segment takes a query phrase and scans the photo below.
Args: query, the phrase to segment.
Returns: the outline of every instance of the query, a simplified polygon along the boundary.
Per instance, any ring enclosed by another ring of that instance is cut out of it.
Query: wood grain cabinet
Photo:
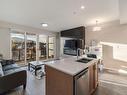
[[[71,75],[68,74],[56,69],[46,65],[45,67],[46,75],[46,95],[76,95],[75,92],[75,83],[74,78],[75,80],[75,76]],[[87,70],[88,70],[88,81],[87,83],[83,82],[87,85],[88,82],[88,86],[89,86],[88,88],[89,92],[88,90],[89,95],[91,95],[95,90],[98,84],[98,76],[97,65],[95,62],[94,64],[90,65]],[[83,95],[82,93],[81,95]],[[84,90],[85,92],[85,89]]]
[[[46,95],[74,95],[73,88],[74,84],[73,86],[73,76],[71,76],[60,71],[55,69],[48,66],[45,66],[46,74]]]
[[[94,65],[89,66],[89,91],[91,95],[96,89],[98,85],[98,74],[97,63],[92,64]]]

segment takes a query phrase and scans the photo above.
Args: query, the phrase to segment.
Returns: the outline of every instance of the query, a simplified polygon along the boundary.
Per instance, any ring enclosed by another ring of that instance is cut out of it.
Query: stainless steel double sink
[[[87,63],[93,60],[94,59],[82,58],[78,60],[75,61],[83,63]]]

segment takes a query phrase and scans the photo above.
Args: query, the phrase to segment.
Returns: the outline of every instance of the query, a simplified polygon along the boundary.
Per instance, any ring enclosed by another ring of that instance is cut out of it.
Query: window
[[[15,61],[21,63],[19,64],[24,64],[25,60],[25,35],[22,33],[11,33],[11,47],[12,55],[12,59],[15,60]]]
[[[27,39],[26,42],[26,54],[27,62],[34,61],[36,61],[36,39],[37,41],[36,37],[37,38],[35,34],[28,34],[27,32],[26,39]]]
[[[42,60],[46,60],[47,58],[47,36],[43,35],[39,35],[39,59]]]
[[[113,58],[118,60],[127,62],[127,44],[113,43],[105,42],[101,42],[101,44],[108,45],[108,46],[112,46],[113,48]]]
[[[125,44],[117,44],[113,45],[113,55],[114,59],[115,59],[127,62],[127,45]]]
[[[25,65],[25,63],[27,63],[31,61],[36,61],[36,59],[39,60],[37,59],[42,60],[46,60],[54,58],[55,54],[54,47],[55,45],[54,40],[55,42],[55,37],[52,37],[44,35],[39,35],[27,33],[12,32],[11,35],[11,47],[12,59],[14,59],[17,63]]]
[[[54,58],[54,42],[55,38],[53,37],[49,37],[48,42],[48,58]]]

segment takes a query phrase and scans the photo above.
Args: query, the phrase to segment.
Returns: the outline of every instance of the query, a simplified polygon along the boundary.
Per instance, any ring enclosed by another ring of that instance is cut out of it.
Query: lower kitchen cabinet
[[[45,66],[46,74],[46,95],[74,95],[73,89],[74,91],[73,86],[74,86],[73,83],[73,76],[70,75],[60,71],[51,67],[47,66]]]
[[[46,76],[46,95],[91,95],[95,90],[98,84],[98,78],[97,63],[94,63],[92,64],[88,67],[83,70],[82,70],[75,75],[72,75],[62,71],[59,68],[57,69],[47,65],[45,66]]]
[[[90,66],[89,67],[89,93],[92,94],[94,92],[98,85],[98,72],[97,63],[94,64]]]

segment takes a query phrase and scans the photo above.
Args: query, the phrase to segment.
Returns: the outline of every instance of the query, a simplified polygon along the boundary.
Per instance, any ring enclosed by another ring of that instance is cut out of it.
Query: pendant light
[[[96,19],[96,25],[93,29],[93,31],[100,31],[101,29],[102,28],[98,25],[98,21]]]

